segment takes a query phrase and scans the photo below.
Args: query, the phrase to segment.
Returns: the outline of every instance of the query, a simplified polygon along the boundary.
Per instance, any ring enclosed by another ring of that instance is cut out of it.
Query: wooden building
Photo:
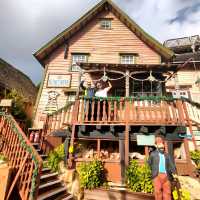
[[[108,172],[108,180],[115,182],[122,182],[124,175],[124,167],[128,165],[130,159],[136,158],[143,162],[145,156],[147,156],[154,139],[155,135],[162,134],[166,140],[166,150],[174,157],[180,174],[192,174],[193,169],[190,159],[185,127],[189,126],[191,139],[195,143],[192,132],[190,119],[188,115],[186,102],[166,96],[165,83],[177,72],[180,67],[179,63],[172,63],[174,52],[160,44],[143,30],[119,8],[110,0],[103,0],[77,21],[37,51],[34,55],[45,69],[44,79],[41,85],[35,108],[35,116],[33,128],[38,129],[43,129],[41,144],[44,149],[48,149],[49,142],[47,137],[53,132],[69,132],[70,146],[75,148],[76,152],[70,154],[69,158],[77,163],[97,158],[102,159]],[[109,92],[108,98],[102,99],[95,98],[91,99],[83,98],[79,86],[83,73],[86,80],[104,80],[108,78],[112,84],[112,88]]]
[[[170,39],[164,42],[164,46],[165,46],[171,49],[175,54],[175,55],[173,59],[173,63],[179,64],[183,64],[185,62],[189,63],[183,67],[178,71],[176,79],[176,87],[174,81],[169,81],[166,86],[167,90],[167,91],[172,92],[176,97],[177,93],[177,90],[176,92],[177,86],[181,96],[191,99],[193,101],[200,103],[200,70],[200,36],[198,35],[194,35],[194,36],[178,38]]]

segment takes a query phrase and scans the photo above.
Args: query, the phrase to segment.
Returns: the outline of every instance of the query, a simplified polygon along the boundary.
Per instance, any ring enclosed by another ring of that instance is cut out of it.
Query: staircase
[[[38,189],[38,195],[37,200],[73,200],[73,196],[67,193],[66,192],[66,188],[62,182],[58,177],[58,173],[56,172],[51,172],[50,168],[47,168],[43,167],[41,171],[40,182]],[[40,144],[38,143],[32,143],[32,144],[40,156],[43,160],[43,164],[45,161],[46,163],[45,158],[47,158],[47,155],[43,154],[42,150],[40,148]]]
[[[71,200],[73,199],[72,195],[68,194],[65,187],[62,182],[58,178],[58,173],[51,172],[49,168],[43,168],[44,159],[48,156],[42,154],[39,143],[33,144],[29,141],[27,137],[13,117],[9,114],[3,113],[5,112],[0,112],[0,150],[3,155],[6,156],[9,162],[9,166],[12,168],[13,174],[13,180],[9,189],[7,193],[6,200],[13,199],[17,197],[13,192],[15,187],[19,194],[19,195],[22,200]]]

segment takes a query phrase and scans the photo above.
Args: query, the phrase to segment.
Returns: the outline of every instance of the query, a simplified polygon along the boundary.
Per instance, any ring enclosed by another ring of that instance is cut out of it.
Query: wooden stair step
[[[62,200],[73,200],[73,195],[70,194],[70,195],[61,199]]]
[[[61,183],[61,180],[58,179],[58,180],[51,181],[40,185],[39,188],[40,189],[42,189],[56,184]]]
[[[32,142],[34,143],[30,143],[35,147],[40,145],[40,143],[36,143]]]
[[[47,158],[48,156],[46,154],[42,154],[39,156],[43,159]]]
[[[56,198],[53,200],[74,200],[73,195],[72,195],[68,193],[67,193],[63,195],[60,195]]]
[[[64,193],[62,192],[66,192],[66,188],[62,186],[57,188],[56,188],[46,192],[38,196],[37,200],[43,200],[48,199],[46,200],[51,199],[55,196]]]
[[[44,179],[56,176],[59,174],[56,172],[54,173],[49,173],[41,176],[40,179]]]
[[[51,169],[47,167],[45,168],[44,166],[42,169],[42,173],[48,172],[52,170]]]

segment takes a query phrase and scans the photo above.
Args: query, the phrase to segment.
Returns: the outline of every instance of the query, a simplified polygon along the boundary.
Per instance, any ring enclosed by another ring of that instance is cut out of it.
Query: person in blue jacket
[[[89,79],[86,83],[86,85],[84,80],[83,80],[82,82],[81,80],[80,87],[84,92],[84,113],[86,113],[87,108],[88,110],[88,120],[92,119],[91,118],[92,106],[92,99],[95,95],[96,91],[96,87],[91,85],[93,84],[92,83]],[[87,102],[88,98],[89,100],[88,109],[87,106]]]

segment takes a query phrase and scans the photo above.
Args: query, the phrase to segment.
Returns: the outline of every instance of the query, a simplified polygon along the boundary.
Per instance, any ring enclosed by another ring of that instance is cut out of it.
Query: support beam
[[[125,166],[126,168],[129,164],[129,127],[128,123],[129,121],[128,117],[130,116],[126,115],[126,119],[125,134]],[[128,70],[126,70],[126,80],[125,85],[126,93],[126,97],[129,97],[130,96],[129,89],[130,88],[129,79],[130,71]],[[126,101],[125,104],[126,110],[126,114],[129,110],[129,102]]]
[[[128,70],[126,70],[126,80],[125,85],[126,97],[129,97],[130,95],[130,91],[129,93],[130,89],[130,86],[129,81],[130,71]]]
[[[129,163],[129,125],[126,125],[125,130],[125,167],[128,167]]]

